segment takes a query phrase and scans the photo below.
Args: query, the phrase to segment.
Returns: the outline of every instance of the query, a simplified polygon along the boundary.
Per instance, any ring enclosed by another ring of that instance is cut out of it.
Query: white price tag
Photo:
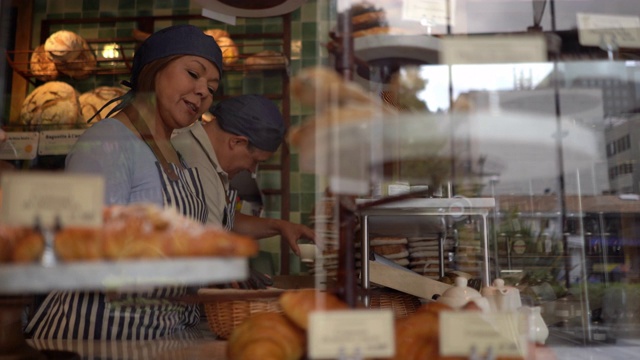
[[[467,357],[476,351],[475,355],[485,356],[490,350],[495,356],[516,357],[525,357],[528,351],[527,332],[526,334],[527,325],[521,314],[516,312],[510,313],[487,313],[471,311],[459,312],[441,312],[440,317],[440,355],[445,356],[462,356]]]
[[[453,19],[455,18],[453,15],[453,9],[455,9],[455,0],[404,0],[402,8],[402,19],[418,21],[426,25],[445,25],[449,24],[453,25]],[[449,11],[452,12],[450,15]]]
[[[7,139],[4,143],[0,143],[0,159],[7,160],[31,160],[35,158],[37,154],[38,140],[39,136],[39,132],[7,132]]]
[[[393,312],[387,308],[380,310],[351,310],[329,311],[317,311],[310,314],[308,335],[309,349],[309,358],[314,359],[365,358],[385,358],[393,356],[395,352],[395,340]]]
[[[440,63],[453,65],[458,64],[483,64],[506,63],[527,63],[546,62],[548,58],[547,55],[547,45],[544,36],[540,35],[515,35],[509,36],[476,35],[467,37],[443,37],[441,44],[441,53]]]
[[[66,155],[74,144],[75,144],[81,134],[84,133],[85,129],[76,129],[72,130],[62,130],[42,131],[39,138],[38,151],[38,155]]]
[[[104,195],[104,179],[100,176],[84,174],[73,174],[54,172],[24,171],[26,172],[5,172],[2,177],[1,182],[3,194],[1,218],[2,222],[14,225],[33,226],[37,218],[41,226],[50,227],[55,225],[58,217],[61,226],[77,226],[96,227],[101,226],[103,217]]]
[[[612,46],[636,48],[640,47],[640,16],[603,15],[599,14],[577,13],[577,20],[579,41],[582,46]]]

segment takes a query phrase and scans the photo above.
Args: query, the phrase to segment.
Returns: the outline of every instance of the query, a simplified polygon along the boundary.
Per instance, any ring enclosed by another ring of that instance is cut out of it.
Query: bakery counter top
[[[206,323],[203,323],[200,336],[194,339],[170,338],[148,341],[80,341],[74,340],[28,341],[30,345],[40,350],[53,350],[53,355],[57,351],[77,353],[76,358],[62,357],[49,357],[48,360],[69,360],[73,359],[108,360],[116,359],[125,360],[227,360],[226,351],[227,342],[216,338],[206,327]],[[607,345],[597,346],[586,346],[560,344],[550,341],[549,345],[536,347],[532,360],[578,359],[591,360],[612,360],[633,358],[633,354],[637,354],[640,348],[638,341],[619,342],[616,346]]]
[[[49,355],[48,360],[71,360],[71,358],[62,356],[69,352],[77,354],[74,359],[109,360],[113,359],[128,360],[226,360],[226,341],[217,339],[206,327],[206,322],[203,322],[202,327],[197,335],[191,338],[183,334],[177,336],[148,341],[117,341],[51,340],[28,340],[29,345]]]

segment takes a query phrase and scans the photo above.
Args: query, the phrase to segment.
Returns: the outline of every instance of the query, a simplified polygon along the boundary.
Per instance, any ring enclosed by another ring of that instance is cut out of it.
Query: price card
[[[524,357],[528,352],[528,346],[525,322],[520,314],[516,312],[510,313],[487,313],[471,311],[464,312],[441,312],[440,317],[440,355],[445,356],[461,356],[466,357],[473,355],[485,356],[490,350],[495,356],[516,357]]]
[[[31,160],[36,157],[37,153],[39,134],[38,132],[7,132],[7,140],[0,144],[0,159],[7,160]]]
[[[543,35],[533,35],[514,35],[508,36],[477,35],[466,37],[459,37],[451,36],[443,38],[441,44],[441,53],[440,62],[444,64],[483,64],[506,63],[524,63],[547,62],[547,44]]]
[[[101,226],[104,201],[104,179],[100,176],[84,174],[73,174],[54,172],[24,171],[26,172],[5,172],[1,178],[2,192],[2,210],[0,214],[2,222],[14,225],[33,226],[37,218],[44,227],[55,226],[58,217],[61,226],[79,226],[96,227]]]
[[[449,11],[453,12],[455,8],[455,0],[404,0],[402,8],[402,19],[419,21],[426,24],[433,25],[442,25],[453,24],[453,13],[450,14]]]
[[[606,46],[615,45],[621,47],[640,48],[640,17],[636,16],[604,15],[600,14],[578,13],[577,16],[578,34],[580,44],[584,46]]]
[[[393,313],[389,308],[379,310],[351,310],[329,311],[317,311],[310,314],[310,319],[308,335],[309,349],[309,358],[314,359],[370,358],[385,358],[393,356],[395,352],[395,339]]]
[[[76,129],[72,130],[60,130],[44,131],[40,132],[38,147],[38,155],[64,155],[68,153],[71,148],[76,142],[79,136],[84,133],[85,129]]]

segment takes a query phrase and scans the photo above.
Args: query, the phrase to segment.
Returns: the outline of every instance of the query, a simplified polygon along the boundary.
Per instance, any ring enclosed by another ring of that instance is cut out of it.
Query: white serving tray
[[[47,267],[37,264],[0,264],[0,295],[8,295],[47,292],[55,290],[115,290],[122,291],[147,290],[152,287],[160,286],[199,285],[244,280],[248,278],[248,259],[244,257],[205,257],[201,258],[183,258],[115,261],[77,262],[60,263],[54,266]]]

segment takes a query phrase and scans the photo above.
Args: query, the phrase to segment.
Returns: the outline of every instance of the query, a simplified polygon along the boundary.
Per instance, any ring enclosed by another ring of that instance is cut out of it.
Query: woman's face
[[[171,129],[183,128],[192,124],[212,105],[214,94],[220,84],[220,74],[217,68],[209,61],[200,57],[187,55],[174,59],[156,74],[155,85],[158,115],[165,126]]]

